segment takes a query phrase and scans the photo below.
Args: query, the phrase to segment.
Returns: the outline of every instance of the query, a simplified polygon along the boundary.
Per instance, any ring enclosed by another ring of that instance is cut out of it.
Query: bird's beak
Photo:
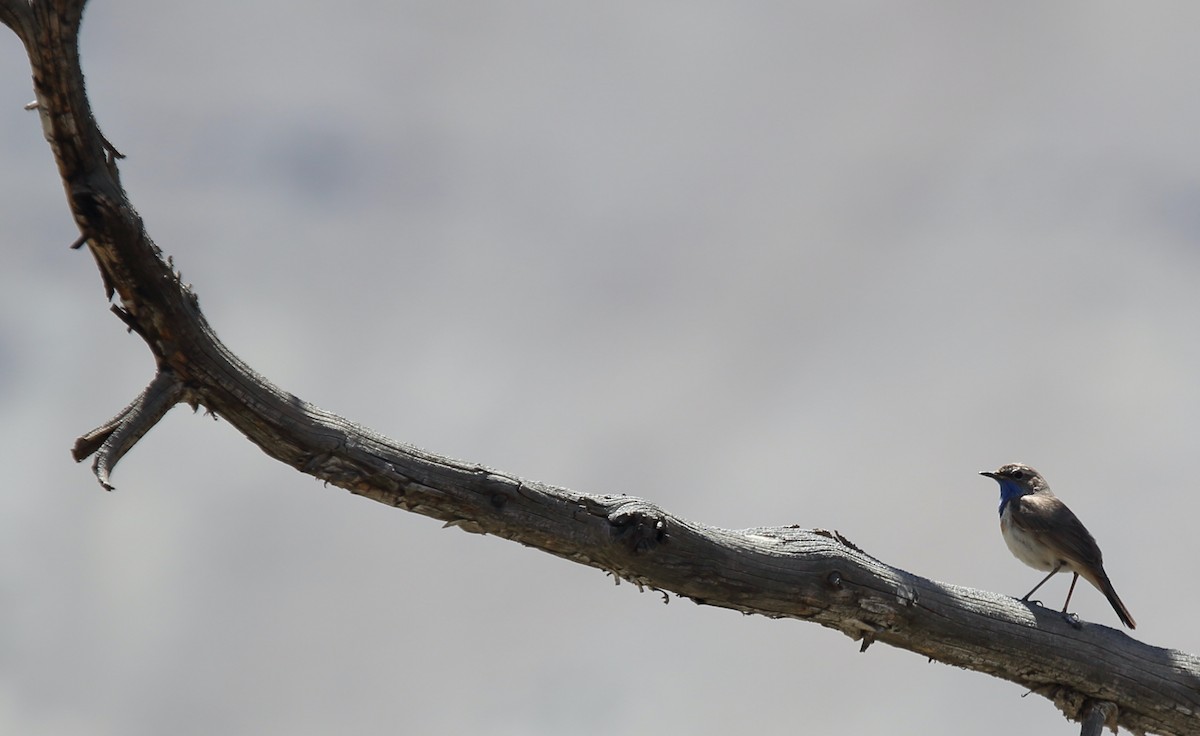
[[[978,474],[995,479],[996,477],[996,473],[992,471],[982,471]]]

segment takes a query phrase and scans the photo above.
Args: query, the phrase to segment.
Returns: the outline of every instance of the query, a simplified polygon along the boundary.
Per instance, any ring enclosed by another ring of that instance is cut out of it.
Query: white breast
[[[1000,520],[1001,532],[1008,547],[1015,557],[1029,566],[1039,570],[1049,571],[1057,565],[1058,561],[1053,551],[1037,542],[1033,535],[1029,534],[1012,524],[1010,518],[1011,504],[1006,506]]]

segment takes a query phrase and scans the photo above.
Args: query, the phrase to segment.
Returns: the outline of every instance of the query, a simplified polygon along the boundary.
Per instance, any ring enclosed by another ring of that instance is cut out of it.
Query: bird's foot
[[[1082,630],[1083,624],[1077,615],[1072,613],[1068,613],[1064,611],[1060,613],[1067,624],[1078,630]]]
[[[1028,596],[1018,599],[1021,602],[1039,606],[1044,608],[1044,604],[1039,600],[1029,600]]]

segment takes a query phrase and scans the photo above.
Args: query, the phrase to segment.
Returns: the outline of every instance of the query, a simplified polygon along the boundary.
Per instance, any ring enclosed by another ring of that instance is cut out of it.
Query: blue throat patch
[[[1000,493],[999,514],[1002,516],[1007,505],[1013,499],[1018,498],[1025,494],[1020,485],[1012,481],[1005,479],[999,479]]]

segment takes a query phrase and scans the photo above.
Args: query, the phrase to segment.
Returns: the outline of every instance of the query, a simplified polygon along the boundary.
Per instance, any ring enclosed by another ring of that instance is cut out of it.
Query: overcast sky
[[[81,47],[91,100],[104,133],[125,155],[121,178],[152,235],[196,289],[207,317],[230,348],[284,389],[402,441],[579,491],[641,495],[693,521],[733,528],[794,524],[837,529],[881,560],[935,580],[1021,596],[1041,577],[1011,557],[997,531],[995,483],[975,473],[1018,459],[1039,468],[1100,541],[1108,571],[1147,643],[1200,652],[1196,471],[1200,416],[1200,10],[1195,3],[775,3],[145,2],[95,2],[86,15]],[[1069,729],[1052,705],[1014,685],[877,644],[864,654],[844,635],[797,621],[773,621],[640,593],[591,569],[359,499],[271,461],[229,426],[177,408],[121,462],[109,495],[68,454],[74,437],[111,417],[152,378],[153,363],[143,343],[110,314],[92,258],[67,247],[78,236],[36,115],[21,109],[33,96],[20,42],[0,32],[0,400],[5,489],[0,495],[0,732],[27,736],[205,734],[724,734],[734,732],[1001,734]],[[1081,586],[1072,608],[1088,621],[1120,626],[1101,594]],[[1066,595],[1065,576],[1042,590],[1049,605]]]

